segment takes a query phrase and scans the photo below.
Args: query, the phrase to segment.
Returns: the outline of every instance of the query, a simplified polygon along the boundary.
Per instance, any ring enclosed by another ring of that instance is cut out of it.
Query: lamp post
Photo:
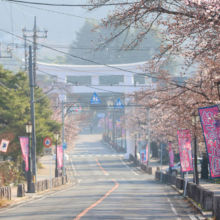
[[[56,162],[55,173],[55,177],[58,177],[58,172],[57,159],[57,142],[59,138],[59,132],[56,131],[54,134],[54,137],[56,141]]]
[[[170,145],[172,141],[172,137],[168,136],[167,140],[168,140],[168,147],[171,147],[169,145]],[[170,166],[170,162],[169,165],[169,173],[171,176],[172,172],[172,167]]]
[[[28,145],[29,149],[28,156],[28,178],[27,182],[28,188],[28,192],[30,192],[31,184],[31,178],[32,180],[31,173],[31,152],[30,139],[30,135],[32,132],[32,123],[30,122],[28,122],[25,124],[26,128],[26,132],[28,135]]]
[[[198,174],[197,163],[197,150],[196,135],[195,130],[196,132],[196,125],[199,121],[199,116],[197,111],[195,110],[192,115],[191,117],[193,126],[194,126],[194,181],[198,186],[199,182]]]

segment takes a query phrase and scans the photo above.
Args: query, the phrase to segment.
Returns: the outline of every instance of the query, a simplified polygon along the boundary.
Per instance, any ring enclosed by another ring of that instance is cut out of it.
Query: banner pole
[[[161,175],[160,179],[161,179],[160,181],[162,182],[162,143],[161,144]],[[148,152],[149,150],[149,145],[148,147]],[[149,155],[149,154],[148,153],[148,155]],[[149,158],[148,159],[149,161]]]
[[[186,172],[185,184],[184,189],[184,193],[183,195],[185,198],[186,194],[186,190],[188,178],[188,172]]]
[[[52,155],[50,153],[50,188],[52,191],[52,181],[51,168],[51,157]]]

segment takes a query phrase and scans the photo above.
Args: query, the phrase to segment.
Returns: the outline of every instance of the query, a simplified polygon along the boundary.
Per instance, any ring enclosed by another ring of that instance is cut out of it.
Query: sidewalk
[[[215,195],[220,195],[220,184],[218,184],[214,183],[209,180],[199,179],[199,185],[200,185],[204,188],[208,189],[214,192]],[[150,162],[150,166],[155,167],[161,167],[161,164],[157,162],[161,159],[159,158],[151,158]],[[189,174],[188,179],[188,181],[193,182],[193,174]],[[168,165],[164,165],[162,166],[162,170],[164,173],[167,166],[168,168]]]
[[[40,169],[37,169],[37,180],[41,180],[50,179],[50,156],[44,156],[40,158],[40,164],[41,162],[44,168]],[[27,197],[27,193],[26,196],[22,198],[23,197],[17,197],[17,186],[13,186],[15,187],[12,187],[12,196],[11,194],[12,199],[11,199],[12,201],[21,200]],[[55,162],[56,161],[52,160],[52,155],[51,157],[51,178],[54,178],[55,176]],[[25,182],[25,188],[27,191],[27,182]],[[28,197],[31,197],[34,195],[29,195]]]

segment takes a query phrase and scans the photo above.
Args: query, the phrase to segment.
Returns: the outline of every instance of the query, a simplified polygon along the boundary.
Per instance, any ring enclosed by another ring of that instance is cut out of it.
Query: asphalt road
[[[0,210],[0,219],[5,220],[31,220],[48,219],[52,220],[61,219],[80,219],[84,220],[87,219],[91,220],[102,219],[128,219],[132,220],[139,219],[165,219],[169,220],[192,219],[199,219],[186,202],[170,187],[165,184],[155,181],[153,176],[144,173],[137,168],[132,166],[128,161],[124,161],[122,154],[117,154],[100,142],[101,135],[81,135],[81,139],[77,144],[76,148],[70,156],[67,166],[68,172],[70,176],[70,180],[77,179],[77,184],[61,190],[55,190],[50,193],[37,196],[33,199],[20,203],[16,204],[9,208]]]

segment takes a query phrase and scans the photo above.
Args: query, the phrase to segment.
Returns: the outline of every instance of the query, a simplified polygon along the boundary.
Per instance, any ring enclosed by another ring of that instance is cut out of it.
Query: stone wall
[[[51,180],[49,179],[45,179],[47,180],[42,180],[38,181],[35,183],[32,182],[31,185],[31,191],[32,193],[44,191],[50,189],[51,189]],[[61,187],[59,186],[66,185],[66,184],[68,180],[67,175],[66,176],[54,178],[52,180],[52,188]],[[19,184],[17,190],[18,197],[22,197],[26,195],[23,193],[24,189],[23,187],[22,189],[22,184]]]
[[[152,174],[154,175],[157,170],[161,170],[160,169],[159,167],[154,167],[146,166],[145,164],[141,164],[139,160],[132,155],[130,153],[129,158],[129,160],[132,161],[135,166],[140,166],[141,170],[142,170],[147,173]]]
[[[5,186],[7,187],[0,187],[0,199],[7,198],[5,199],[11,200],[11,187],[9,186]]]

